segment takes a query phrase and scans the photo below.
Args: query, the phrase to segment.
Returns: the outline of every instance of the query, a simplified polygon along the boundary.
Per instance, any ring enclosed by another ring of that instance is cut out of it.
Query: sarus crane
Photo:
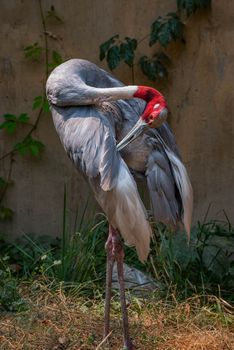
[[[135,348],[130,338],[124,286],[123,266],[124,254],[122,238],[128,246],[134,246],[141,261],[146,260],[150,250],[150,240],[152,233],[146,211],[139,195],[134,178],[146,178],[151,201],[154,219],[171,227],[175,227],[179,223],[183,223],[188,235],[190,231],[193,197],[191,184],[185,168],[180,157],[174,136],[165,120],[168,112],[165,99],[161,93],[153,88],[145,86],[126,86],[107,72],[89,61],[80,59],[71,59],[55,68],[47,80],[46,91],[55,127],[64,148],[75,167],[85,175],[93,191],[97,201],[107,216],[109,223],[109,232],[106,244],[107,259],[104,328],[104,338],[108,337],[110,331],[109,320],[111,293],[112,271],[114,262],[116,262],[120,289],[120,299],[122,312],[124,347],[131,350]]]

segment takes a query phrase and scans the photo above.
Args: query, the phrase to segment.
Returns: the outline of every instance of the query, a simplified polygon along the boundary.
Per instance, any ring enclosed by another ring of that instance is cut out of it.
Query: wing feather
[[[188,236],[190,236],[190,232],[193,202],[193,193],[192,188],[186,169],[181,160],[181,157],[173,134],[167,123],[163,123],[162,127],[150,131],[151,135],[150,141],[152,145],[153,151],[149,158],[146,172],[151,201],[155,219],[169,225],[175,225],[179,222],[183,222]]]
[[[168,134],[169,128],[168,126],[166,131],[164,128],[164,136],[163,138],[163,134],[160,129],[156,131],[156,137],[159,142],[168,161],[175,186],[175,191],[174,191],[177,202],[181,204],[182,209],[180,214],[181,220],[185,227],[189,239],[190,237],[190,233],[192,216],[193,204],[193,191],[189,177],[186,169],[178,153],[178,148],[174,147],[175,141],[173,143],[173,133],[171,138],[166,137]],[[173,199],[172,205],[174,206],[176,203]],[[179,193],[179,198],[177,197]]]
[[[119,157],[117,153],[116,144],[112,127],[105,115],[100,111],[91,106],[62,108],[53,106],[51,109],[55,127],[62,143],[69,157],[77,168],[83,172],[87,177],[94,178],[100,175],[100,185],[103,190],[111,190],[115,185],[119,167]]]
[[[180,213],[179,204],[176,197],[175,184],[174,178],[169,165],[167,161],[167,157],[161,153],[162,151],[160,148],[155,150],[150,154],[148,162],[146,174],[147,178],[147,182],[150,194],[151,202],[152,207],[155,220],[163,223],[167,225],[175,226],[180,219],[179,211]]]

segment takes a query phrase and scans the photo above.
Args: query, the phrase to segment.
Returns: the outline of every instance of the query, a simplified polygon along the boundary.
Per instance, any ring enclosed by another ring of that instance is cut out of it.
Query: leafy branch
[[[12,218],[13,214],[12,209],[2,206],[1,203],[5,196],[8,186],[12,183],[11,179],[12,169],[14,162],[14,157],[18,154],[22,156],[29,155],[38,158],[41,154],[45,147],[43,143],[35,139],[32,135],[37,128],[43,112],[49,112],[49,105],[44,92],[44,85],[50,71],[52,69],[62,62],[62,56],[57,52],[52,50],[51,61],[49,64],[48,34],[46,23],[46,19],[54,18],[60,22],[62,21],[57,14],[54,7],[52,5],[45,18],[42,6],[41,0],[38,0],[40,14],[44,37],[44,47],[41,46],[36,42],[31,45],[26,46],[23,50],[25,58],[37,62],[41,61],[44,54],[45,68],[45,73],[43,81],[43,94],[35,97],[32,106],[32,110],[38,110],[34,124],[30,123],[30,119],[27,113],[22,113],[18,116],[11,114],[5,114],[3,117],[3,121],[0,125],[0,130],[5,130],[8,135],[14,134],[19,126],[26,125],[30,127],[28,131],[21,141],[13,145],[12,149],[1,157],[0,161],[2,161],[6,158],[10,158],[9,169],[7,179],[0,177],[0,220],[8,220]]]
[[[119,35],[115,35],[105,42],[100,46],[100,60],[102,60],[106,58],[108,65],[111,70],[115,69],[119,64],[122,59],[127,65],[131,67],[133,64],[135,56],[135,51],[137,47],[137,41],[138,40],[127,37],[124,38],[124,42],[119,39]]]
[[[150,32],[142,38],[138,40],[134,38],[125,37],[122,41],[117,33],[102,44],[100,46],[100,52],[99,57],[101,61],[106,59],[109,69],[113,70],[118,67],[121,62],[123,62],[129,66],[132,70],[133,81],[134,79],[134,67],[137,63],[144,75],[146,75],[149,80],[153,81],[167,78],[168,74],[168,67],[171,61],[163,50],[173,41],[180,41],[185,44],[184,34],[185,26],[181,18],[184,12],[187,17],[191,15],[200,9],[203,10],[211,7],[211,0],[177,0],[177,13],[169,13],[165,16],[159,16],[151,25]],[[149,46],[157,45],[158,50],[151,58],[143,55],[136,64],[136,50],[142,42],[149,38]]]
[[[146,56],[142,56],[139,61],[140,66],[142,71],[149,79],[149,80],[154,81],[167,78],[168,74],[168,72],[165,66],[169,66],[171,62],[167,55],[166,54],[162,52],[158,52],[150,59]]]
[[[164,48],[168,46],[172,40],[180,40],[184,43],[184,25],[177,14],[175,13],[169,13],[167,16],[163,17],[159,16],[156,21],[152,22],[151,28],[149,46],[151,46],[158,42],[160,45],[164,47]]]
[[[38,61],[41,59],[42,51],[42,47],[36,42],[33,44],[28,46],[23,49],[24,50],[24,54],[26,58],[29,58],[33,60]]]
[[[121,61],[124,61],[129,67],[133,68],[135,56],[135,51],[137,48],[138,43],[136,39],[132,39],[128,37],[125,37],[123,41],[119,39],[119,35],[115,35],[105,42],[100,46],[100,54],[99,56],[100,60],[106,59],[110,70],[114,69],[119,65]],[[132,77],[134,81],[134,74]]]
[[[27,135],[21,142],[15,144],[14,146],[14,150],[18,153],[23,156],[27,154],[30,154],[35,157],[38,157],[41,153],[45,146],[44,145],[44,144],[39,141],[32,138],[31,135]]]
[[[6,114],[2,117],[6,120],[4,122],[0,124],[0,129],[4,129],[6,130],[8,134],[12,134],[16,131],[17,125],[24,124],[28,124],[29,118],[29,116],[25,113],[23,113],[18,116],[18,117],[12,114]]]

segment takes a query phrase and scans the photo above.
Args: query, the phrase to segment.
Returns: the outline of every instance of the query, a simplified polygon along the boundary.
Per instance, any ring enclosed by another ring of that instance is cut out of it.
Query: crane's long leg
[[[108,335],[110,331],[110,310],[111,294],[112,278],[113,266],[115,258],[114,258],[113,254],[112,233],[112,228],[109,224],[109,233],[107,241],[105,246],[107,253],[106,274],[106,279],[105,300],[105,305],[104,326],[104,337],[105,339]]]
[[[124,345],[126,349],[130,350],[134,350],[136,348],[135,347],[132,343],[129,332],[129,328],[128,317],[126,302],[125,294],[124,275],[123,265],[124,257],[124,250],[121,242],[120,240],[119,244],[121,247],[121,249],[118,254],[117,261],[117,268],[118,276],[120,291],[120,298],[122,313],[123,330],[124,336]]]
[[[117,267],[118,277],[120,289],[120,298],[122,313],[123,328],[124,338],[124,345],[126,349],[130,350],[134,350],[135,347],[133,345],[130,338],[129,332],[128,317],[126,303],[125,294],[124,279],[123,266],[124,256],[124,252],[119,232],[110,225],[109,226],[109,233],[108,238],[106,243],[107,257],[107,265],[106,288],[105,305],[104,338],[109,334],[109,320],[110,310],[111,290],[112,274],[114,261],[118,262],[117,263]]]

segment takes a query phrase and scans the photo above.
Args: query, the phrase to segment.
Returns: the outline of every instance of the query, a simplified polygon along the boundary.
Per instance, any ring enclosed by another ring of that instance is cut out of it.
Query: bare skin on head
[[[163,95],[156,90],[150,87],[144,86],[139,86],[136,91],[133,95],[133,97],[138,98],[145,100],[147,104],[142,115],[140,117],[138,121],[135,125],[124,138],[117,146],[118,150],[122,150],[125,147],[142,133],[147,127],[152,128],[160,127],[166,119],[168,111],[166,101]]]

